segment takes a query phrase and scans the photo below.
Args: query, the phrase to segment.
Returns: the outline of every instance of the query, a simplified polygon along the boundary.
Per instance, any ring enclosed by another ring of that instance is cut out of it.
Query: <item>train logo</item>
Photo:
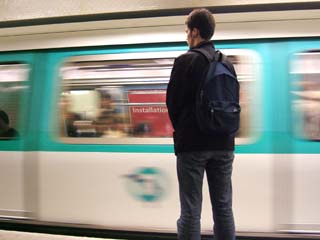
[[[152,167],[141,167],[134,170],[132,174],[125,175],[127,182],[126,186],[131,196],[140,201],[147,202],[156,202],[162,200],[166,194],[167,190],[168,184],[167,178],[163,171],[158,168]]]

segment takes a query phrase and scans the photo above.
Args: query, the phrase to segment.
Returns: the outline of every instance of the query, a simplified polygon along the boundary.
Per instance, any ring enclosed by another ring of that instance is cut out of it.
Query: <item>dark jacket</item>
[[[197,124],[195,114],[195,102],[197,90],[199,87],[200,80],[205,77],[209,64],[208,60],[200,53],[191,51],[192,49],[201,48],[208,52],[213,57],[215,50],[211,41],[206,41],[191,49],[177,58],[175,60],[167,90],[167,97],[166,102],[170,119],[174,129],[174,134],[173,132],[175,153],[197,151],[205,151],[234,150],[234,137],[227,135],[207,135],[201,132]]]

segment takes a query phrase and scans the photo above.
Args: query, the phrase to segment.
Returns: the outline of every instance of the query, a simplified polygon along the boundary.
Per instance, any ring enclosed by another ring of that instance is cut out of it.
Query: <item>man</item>
[[[101,106],[100,112],[95,123],[96,130],[97,134],[97,136],[102,136],[107,133],[109,136],[120,137],[123,133],[124,135],[127,127],[125,120],[125,115],[120,112],[119,111],[116,107],[114,100],[112,97],[112,95],[106,92],[100,92],[101,96],[101,103],[100,108]]]
[[[61,95],[60,100],[60,132],[61,136],[74,137],[78,137],[81,135],[78,133],[78,129],[76,125],[75,127],[75,122],[81,120],[81,116],[78,114],[70,111],[71,107],[71,100],[69,95]]]
[[[186,26],[187,40],[190,50],[176,59],[172,71],[167,91],[167,97],[166,101],[170,119],[174,129],[174,143],[175,153],[177,157],[177,170],[179,185],[180,204],[181,210],[180,217],[177,222],[179,240],[201,240],[200,225],[202,198],[202,188],[204,171],[206,171],[208,182],[212,207],[214,223],[214,231],[215,239],[220,240],[231,240],[235,239],[235,230],[234,219],[232,209],[232,189],[231,180],[232,166],[234,155],[234,136],[226,135],[209,135],[201,132],[197,123],[195,113],[195,104],[197,91],[201,79],[204,78],[209,66],[209,62],[203,54],[192,50],[201,48],[207,52],[207,54],[213,58],[215,51],[213,44],[210,40],[213,35],[215,28],[215,21],[211,13],[205,9],[196,9],[189,14],[186,21]],[[229,68],[233,70],[232,64],[227,63]]]

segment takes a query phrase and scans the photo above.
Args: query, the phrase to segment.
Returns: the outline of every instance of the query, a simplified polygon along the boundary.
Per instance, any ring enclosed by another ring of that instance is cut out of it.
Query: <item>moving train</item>
[[[137,19],[125,19],[0,29],[0,109],[6,113],[9,121],[0,120],[19,133],[14,137],[0,137],[0,220],[45,223],[52,226],[63,225],[137,232],[174,233],[179,212],[178,187],[172,137],[172,131],[165,104],[165,94],[174,58],[187,51],[184,21],[186,16],[169,16]],[[320,233],[320,191],[318,185],[320,177],[320,53],[319,10],[280,11],[216,14],[217,28],[214,38],[214,45],[228,56],[235,66],[241,86],[241,128],[236,139],[236,154],[233,173],[234,211],[238,235],[253,233],[259,235],[290,233]],[[212,221],[208,190],[204,185],[204,198],[202,220],[203,234],[212,234]]]

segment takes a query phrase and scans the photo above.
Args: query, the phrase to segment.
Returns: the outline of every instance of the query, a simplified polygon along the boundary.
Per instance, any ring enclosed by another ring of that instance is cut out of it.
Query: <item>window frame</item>
[[[31,53],[5,53],[0,55],[0,65],[14,64],[18,64],[27,65],[28,73],[26,77],[23,81],[28,89],[20,95],[19,100],[19,105],[17,125],[15,128],[19,133],[19,137],[14,139],[6,140],[0,140],[0,151],[21,151],[25,150],[29,147],[26,143],[29,141],[30,137],[28,133],[29,129],[29,123],[30,117],[27,113],[31,110],[30,102],[31,96],[30,92],[33,86],[32,76],[33,72],[34,55]]]

